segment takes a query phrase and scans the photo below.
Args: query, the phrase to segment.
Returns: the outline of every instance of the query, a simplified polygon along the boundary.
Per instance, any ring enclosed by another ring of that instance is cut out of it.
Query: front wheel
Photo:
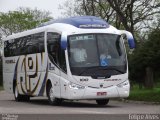
[[[13,89],[15,99],[17,102],[22,101],[29,101],[30,100],[30,96],[26,95],[20,95],[18,91],[17,85],[15,83]]]
[[[96,103],[99,105],[107,105],[109,101],[109,99],[103,99],[101,100],[96,100]]]
[[[56,98],[54,95],[54,93],[52,85],[50,85],[49,84],[48,89],[47,91],[49,104],[54,105],[60,105],[62,103],[62,99]]]

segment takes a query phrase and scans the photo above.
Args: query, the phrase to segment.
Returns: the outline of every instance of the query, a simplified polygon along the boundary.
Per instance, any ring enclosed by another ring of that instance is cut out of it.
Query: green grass
[[[137,85],[135,86],[131,89],[130,95],[128,99],[133,100],[140,101],[155,102],[159,102],[160,104],[160,86],[158,87],[157,85],[157,87],[150,90],[151,89],[144,89],[146,88],[140,89],[139,89]]]
[[[4,89],[2,88],[4,87],[0,86],[0,91]]]

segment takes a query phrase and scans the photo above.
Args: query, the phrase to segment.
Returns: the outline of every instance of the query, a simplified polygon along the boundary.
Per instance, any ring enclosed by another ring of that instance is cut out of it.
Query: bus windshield
[[[94,33],[96,34],[86,34],[72,35],[68,37],[68,49],[69,61],[71,72],[73,75],[86,76],[105,76],[109,75],[109,76],[113,75],[122,74],[126,72],[126,66],[127,62],[126,61],[126,57],[123,40],[122,40],[120,35],[112,34],[100,34]]]

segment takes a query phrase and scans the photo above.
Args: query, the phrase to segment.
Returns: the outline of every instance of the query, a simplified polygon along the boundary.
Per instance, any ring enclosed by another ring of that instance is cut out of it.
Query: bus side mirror
[[[62,32],[61,37],[61,49],[66,50],[67,46],[67,33],[66,32]]]
[[[134,49],[135,47],[135,43],[132,33],[129,32],[124,30],[120,30],[121,34],[123,37],[124,39],[126,36],[127,42],[128,44],[130,49]]]

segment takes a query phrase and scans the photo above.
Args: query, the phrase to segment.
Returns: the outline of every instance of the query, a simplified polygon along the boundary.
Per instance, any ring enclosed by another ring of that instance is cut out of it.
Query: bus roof
[[[92,29],[94,28],[98,29],[96,28],[101,29],[110,27],[109,26],[109,24],[105,21],[104,20],[94,16],[80,16],[76,17],[66,18],[64,19],[52,20],[48,22],[44,23],[37,27],[42,27],[48,25],[50,25],[56,23],[63,23],[68,24],[74,26],[78,28],[85,28],[90,29],[88,28]]]

